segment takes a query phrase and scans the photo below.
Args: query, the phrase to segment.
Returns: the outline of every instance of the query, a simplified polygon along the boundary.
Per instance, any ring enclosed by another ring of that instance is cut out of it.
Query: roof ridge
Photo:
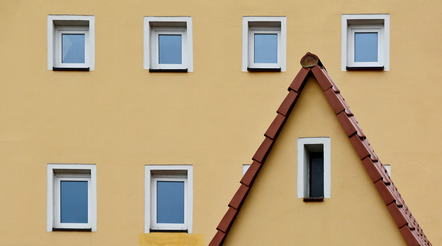
[[[313,75],[319,83],[327,99],[335,113],[341,125],[344,129],[352,144],[379,193],[408,245],[416,245],[427,246],[431,245],[422,229],[407,207],[398,190],[392,181],[385,168],[373,149],[339,90],[320,61],[319,57],[309,52],[301,58],[301,62],[302,67],[288,88],[289,93],[283,101],[277,111],[277,115],[265,133],[265,139],[259,147],[252,158],[253,162],[248,170],[241,180],[239,188],[228,205],[229,207],[227,211],[217,227],[217,232],[209,244],[211,246],[217,246],[222,245],[244,201],[271,149],[293,108],[303,88],[308,77]]]

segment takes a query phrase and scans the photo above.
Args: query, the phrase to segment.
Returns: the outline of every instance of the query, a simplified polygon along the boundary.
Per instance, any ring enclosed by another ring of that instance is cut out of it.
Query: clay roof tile
[[[209,244],[209,246],[213,246],[222,245],[223,242],[225,238],[226,234],[226,233],[221,231],[217,231],[217,232]]]
[[[298,94],[296,91],[290,90],[289,93],[284,100],[276,112],[284,116],[287,116],[291,111],[291,110],[296,102],[297,98],[298,98]]]
[[[228,231],[233,223],[233,222],[236,217],[238,210],[235,209],[231,207],[229,207],[229,208],[217,227],[217,230],[221,231],[227,234]]]
[[[274,140],[271,139],[266,137],[258,149],[255,154],[252,158],[253,160],[258,162],[262,164],[263,162],[264,164],[265,159],[270,151],[273,144]]]
[[[423,240],[419,240],[420,235],[415,235],[418,233],[413,233],[411,229],[409,227],[405,226],[404,225],[401,229],[400,227],[400,231],[408,245],[409,246],[414,246],[425,245]]]
[[[286,117],[280,114],[277,114],[277,115],[272,123],[264,135],[269,138],[272,139],[276,139],[277,136],[285,123]]]
[[[244,201],[246,197],[249,190],[249,186],[248,186],[241,184],[239,189],[238,189],[236,193],[233,197],[230,203],[229,202],[229,207],[231,207],[237,210],[239,210],[240,207]]]
[[[347,135],[347,136],[351,137],[353,134],[357,133],[357,134],[361,139],[365,139],[366,137],[359,125],[354,116],[349,116],[343,111],[337,115],[338,119],[339,120]]]
[[[241,180],[240,183],[250,187],[252,184],[257,175],[261,168],[261,164],[258,162],[254,161],[248,169]]]
[[[308,74],[309,74],[310,70],[309,68],[302,68],[298,74],[296,76],[292,82],[288,89],[289,91],[292,90],[296,92],[300,92],[301,91]]]

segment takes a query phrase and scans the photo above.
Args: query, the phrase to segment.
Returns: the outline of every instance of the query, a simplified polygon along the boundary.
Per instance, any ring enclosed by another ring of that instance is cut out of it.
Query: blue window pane
[[[184,223],[184,181],[157,181],[157,223]]]
[[[182,64],[182,36],[180,35],[170,35],[160,34],[158,38],[159,60],[159,64]]]
[[[62,34],[62,63],[84,63],[85,61],[85,35],[83,34]]]
[[[61,223],[88,223],[88,181],[61,181],[60,188],[60,210]]]
[[[357,62],[377,62],[378,60],[378,33],[376,32],[362,32],[360,33],[355,33],[354,40],[354,61]]]
[[[254,37],[254,62],[257,63],[277,63],[277,48],[278,50],[277,43],[277,34],[255,34]]]

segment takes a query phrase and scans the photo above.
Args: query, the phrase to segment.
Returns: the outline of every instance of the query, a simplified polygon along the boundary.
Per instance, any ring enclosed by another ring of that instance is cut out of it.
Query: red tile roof
[[[277,111],[277,115],[266,132],[264,140],[252,158],[254,161],[246,173],[240,181],[241,185],[229,204],[228,210],[217,227],[217,233],[213,238],[209,245],[214,246],[222,245],[248,193],[264,162],[286,121],[306,81],[309,76],[314,76],[319,83],[324,93],[362,162],[369,175],[408,245],[419,245],[423,246],[431,245],[418,223],[409,210],[396,187],[376,154],[367,139],[350,109],[337,87],[328,74],[325,68],[317,56],[308,52],[301,60],[301,65],[303,66],[291,84],[288,89],[289,93],[283,101]]]

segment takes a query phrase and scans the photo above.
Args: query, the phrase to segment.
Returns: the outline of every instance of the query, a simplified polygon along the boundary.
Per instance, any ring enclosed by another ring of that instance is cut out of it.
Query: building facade
[[[401,245],[412,243],[399,228],[415,228],[408,223],[398,228],[397,221],[366,167],[315,76],[306,77],[303,89],[278,135],[258,176],[253,176],[254,185],[245,194],[228,228],[219,228],[228,210],[236,205],[227,206],[242,185],[240,180],[265,139],[263,135],[275,119],[275,113],[287,96],[287,89],[302,68],[299,61],[308,51],[318,55],[321,63],[345,99],[363,132],[379,158],[391,171],[389,176],[429,241],[435,245],[442,244],[442,193],[438,187],[442,167],[437,163],[442,157],[437,143],[442,135],[440,65],[442,61],[441,1],[339,1],[204,1],[200,2],[164,1],[20,1],[0,0],[0,62],[1,124],[0,139],[0,245],[205,245],[222,242],[227,245]],[[319,169],[313,168],[313,160],[320,159]],[[220,231],[228,235],[217,241],[216,236]],[[323,198],[318,202],[309,202],[307,198]]]

